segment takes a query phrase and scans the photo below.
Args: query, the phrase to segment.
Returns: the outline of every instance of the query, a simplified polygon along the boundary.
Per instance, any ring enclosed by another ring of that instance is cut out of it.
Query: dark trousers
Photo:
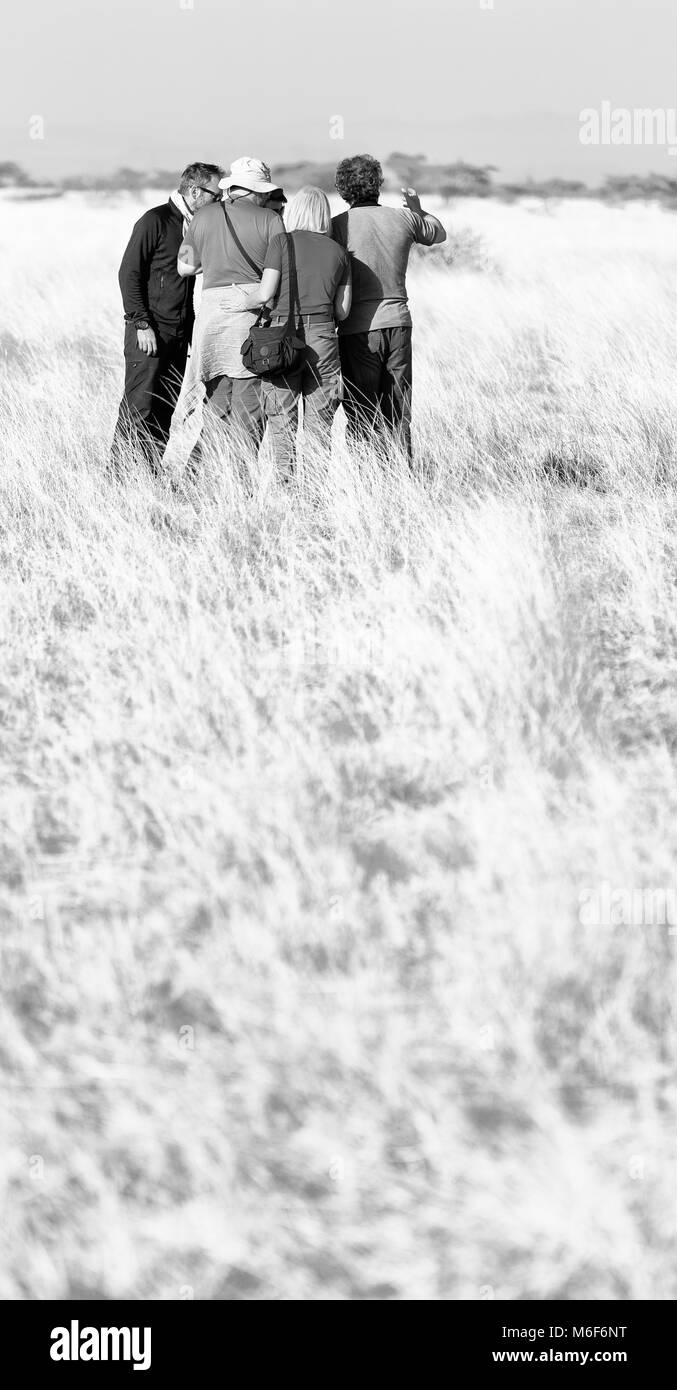
[[[222,375],[213,378],[205,384],[206,397],[203,414],[203,429],[190,455],[188,462],[189,470],[196,476],[201,463],[204,441],[204,431],[214,425],[226,427],[233,436],[243,447],[243,451],[250,456],[255,454],[263,438],[266,424],[263,406],[261,381],[258,377],[236,378]]]
[[[112,462],[114,467],[118,466],[123,448],[130,445],[139,451],[154,472],[158,468],[158,455],[163,452],[168,440],[172,418],[185,372],[189,342],[188,336],[174,336],[155,330],[158,350],[156,356],[150,356],[138,349],[136,330],[133,324],[125,324],[125,384],[112,443]]]
[[[410,327],[392,327],[366,332],[339,335],[339,346],[344,388],[344,409],[347,421],[347,436],[355,440],[364,440],[378,431],[382,437],[392,433],[411,461],[412,331]]]

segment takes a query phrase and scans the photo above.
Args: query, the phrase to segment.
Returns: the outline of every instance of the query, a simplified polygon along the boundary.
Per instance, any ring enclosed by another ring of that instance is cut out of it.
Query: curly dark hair
[[[350,205],[361,202],[376,201],[384,180],[381,164],[377,159],[369,155],[364,154],[344,159],[338,164],[335,179],[335,186],[341,197]]]

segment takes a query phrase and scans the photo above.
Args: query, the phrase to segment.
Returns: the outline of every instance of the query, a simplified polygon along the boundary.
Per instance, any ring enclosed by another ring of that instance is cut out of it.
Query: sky
[[[22,0],[5,9],[0,100],[0,159],[16,160],[35,177],[111,171],[119,166],[179,168],[196,158],[225,164],[246,153],[273,164],[308,158],[332,161],[366,149],[384,159],[392,150],[425,154],[430,158],[495,164],[500,180],[554,175],[594,182],[607,173],[655,170],[677,177],[677,159],[660,147],[580,144],[580,111],[609,102],[616,108],[677,106],[677,0],[344,0],[92,0]]]

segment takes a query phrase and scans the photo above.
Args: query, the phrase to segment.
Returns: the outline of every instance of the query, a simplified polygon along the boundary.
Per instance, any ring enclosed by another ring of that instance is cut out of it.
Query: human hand
[[[142,329],[137,329],[137,346],[139,350],[150,356],[157,356],[157,342],[155,333],[152,328]]]
[[[415,189],[411,188],[402,188],[401,191],[403,195],[403,205],[413,211],[420,214],[422,210],[420,200]]]

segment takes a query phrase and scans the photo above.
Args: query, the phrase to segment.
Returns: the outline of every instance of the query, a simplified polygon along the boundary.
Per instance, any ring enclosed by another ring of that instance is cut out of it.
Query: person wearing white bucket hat
[[[257,449],[265,429],[261,381],[243,365],[241,349],[257,314],[243,309],[243,292],[258,286],[270,243],[280,231],[280,215],[265,205],[269,196],[282,190],[272,181],[270,169],[263,161],[244,156],[232,162],[230,173],[218,185],[225,190],[223,202],[201,209],[187,229],[178,254],[178,272],[184,277],[203,271],[203,292],[193,338],[191,378],[186,395],[185,411],[190,414],[196,387],[203,383],[207,399],[205,418],[238,431],[249,453]],[[189,467],[194,474],[202,456],[202,435],[191,453]]]
[[[231,165],[231,172],[220,180],[220,187],[227,191],[237,189],[267,196],[275,192],[282,192],[281,187],[272,181],[270,168],[262,161],[246,156],[234,161]]]

